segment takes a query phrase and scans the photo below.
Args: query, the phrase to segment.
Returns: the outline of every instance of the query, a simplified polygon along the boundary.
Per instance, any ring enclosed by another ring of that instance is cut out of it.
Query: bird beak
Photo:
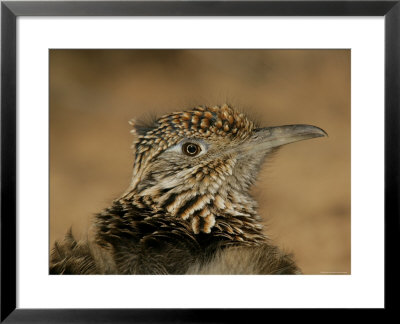
[[[322,129],[315,126],[307,125],[300,125],[289,125],[273,127],[255,129],[253,135],[248,143],[252,147],[250,151],[263,151],[265,152],[278,147],[295,142],[314,138],[327,136],[327,133]]]

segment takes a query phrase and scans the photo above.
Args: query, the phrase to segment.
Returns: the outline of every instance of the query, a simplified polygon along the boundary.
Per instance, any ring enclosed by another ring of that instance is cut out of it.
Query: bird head
[[[219,218],[233,217],[237,216],[254,217],[256,204],[249,194],[249,189],[256,179],[261,165],[268,155],[283,145],[302,140],[325,136],[325,132],[318,127],[307,125],[293,125],[274,127],[259,128],[243,114],[226,105],[211,107],[199,107],[183,112],[175,112],[164,116],[155,121],[152,125],[144,127],[131,122],[136,139],[134,143],[135,158],[132,182],[124,196],[125,199],[133,199],[136,203],[150,208],[159,213],[189,221],[195,234],[201,232],[210,233]]]

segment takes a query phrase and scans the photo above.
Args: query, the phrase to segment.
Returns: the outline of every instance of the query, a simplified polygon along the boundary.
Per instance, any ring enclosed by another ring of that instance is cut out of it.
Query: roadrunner
[[[132,121],[135,155],[132,181],[126,192],[109,207],[97,215],[86,239],[77,242],[70,231],[62,242],[56,242],[50,258],[50,274],[296,274],[301,273],[292,256],[283,252],[269,241],[263,232],[260,217],[257,212],[257,204],[249,192],[264,161],[282,145],[327,135],[321,128],[308,125],[294,125],[260,128],[245,116],[227,105],[211,107],[198,107],[187,111],[168,114],[148,125],[139,125]]]

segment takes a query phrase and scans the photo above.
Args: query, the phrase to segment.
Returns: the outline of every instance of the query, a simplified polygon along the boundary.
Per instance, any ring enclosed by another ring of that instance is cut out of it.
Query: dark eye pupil
[[[192,145],[188,145],[187,149],[188,153],[192,154],[196,153],[197,149],[196,146],[191,144]]]
[[[186,143],[183,147],[183,151],[188,155],[193,156],[199,153],[200,149],[198,145],[196,144],[190,143]]]

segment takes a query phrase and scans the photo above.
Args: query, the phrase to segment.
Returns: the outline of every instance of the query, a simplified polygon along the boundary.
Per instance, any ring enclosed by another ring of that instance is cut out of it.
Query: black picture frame
[[[16,43],[17,39],[16,20],[18,16],[384,16],[385,22],[385,255],[385,310],[395,309],[396,305],[394,294],[398,285],[398,279],[393,260],[398,254],[400,223],[399,167],[400,147],[399,143],[400,113],[400,0],[389,1],[260,1],[91,1],[2,1],[1,6],[1,322],[10,323],[95,323],[162,322],[187,323],[210,322],[237,322],[244,316],[266,319],[268,309],[197,309],[27,309],[16,309],[16,186],[16,134]]]

